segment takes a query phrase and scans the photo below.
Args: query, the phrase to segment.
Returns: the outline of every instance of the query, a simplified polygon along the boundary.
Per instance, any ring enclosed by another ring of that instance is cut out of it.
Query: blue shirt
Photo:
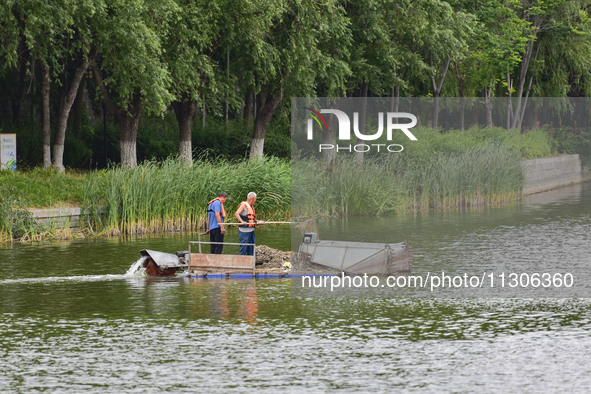
[[[209,228],[210,232],[213,229],[220,227],[220,226],[214,213],[218,211],[221,218],[223,224],[224,223],[224,219],[222,215],[222,206],[220,201],[218,200],[214,200],[208,207],[208,212]],[[212,209],[214,212],[211,212]]]

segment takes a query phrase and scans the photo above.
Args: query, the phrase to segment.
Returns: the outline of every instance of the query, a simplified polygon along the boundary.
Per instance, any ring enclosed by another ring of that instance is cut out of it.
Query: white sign
[[[16,134],[0,134],[0,170],[9,170],[16,171]]]

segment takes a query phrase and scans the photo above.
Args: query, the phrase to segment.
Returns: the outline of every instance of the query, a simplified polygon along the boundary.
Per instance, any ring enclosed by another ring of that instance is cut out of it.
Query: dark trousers
[[[210,237],[210,242],[218,242],[223,242],[224,238],[224,236],[221,232],[221,227],[216,227],[218,228],[211,229],[209,233]],[[211,243],[211,254],[222,254],[223,246],[223,244],[215,244]]]

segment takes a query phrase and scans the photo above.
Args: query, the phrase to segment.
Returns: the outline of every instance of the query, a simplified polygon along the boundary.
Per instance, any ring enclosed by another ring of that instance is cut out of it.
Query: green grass
[[[0,172],[0,187],[5,186],[10,186],[14,194],[18,196],[20,204],[27,207],[43,208],[54,207],[58,207],[81,203],[83,198],[83,188],[90,175],[86,174],[80,174],[75,172],[61,173],[54,169],[35,168],[30,171],[20,171],[16,172],[8,171],[4,171]]]
[[[523,172],[520,155],[513,149],[497,144],[489,144],[481,147],[469,148],[462,152],[436,153],[427,160],[420,156],[390,155],[383,158],[368,158],[361,165],[356,162],[354,156],[342,155],[329,170],[325,163],[316,159],[297,160],[292,163],[292,209],[295,217],[341,216],[354,215],[389,215],[407,210],[444,209],[472,206],[491,205],[517,201],[521,198],[523,183]]]
[[[428,161],[419,160],[415,162],[412,157],[406,158],[402,156],[395,157],[396,161],[408,161],[402,165],[396,166],[404,170],[399,171],[398,177],[404,188],[409,207],[416,209],[436,208],[443,209],[466,206],[492,205],[519,200],[523,186],[523,172],[520,155],[516,150],[500,144],[489,144],[478,147],[471,147],[461,152],[437,153]]]
[[[390,164],[376,159],[366,159],[363,165],[358,165],[351,156],[351,160],[343,159],[338,159],[331,168],[327,168],[325,163],[316,159],[297,160],[292,162],[292,212],[295,217],[342,216],[353,215],[390,215],[404,210],[403,188],[392,176],[393,171]]]

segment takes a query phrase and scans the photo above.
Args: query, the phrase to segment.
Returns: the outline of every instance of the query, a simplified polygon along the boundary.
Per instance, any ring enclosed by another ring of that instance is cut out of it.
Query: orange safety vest
[[[248,203],[246,201],[242,201],[244,202],[240,203],[245,205],[247,209],[247,213],[248,225],[242,224],[238,226],[243,228],[248,227],[256,227],[256,217],[254,208]],[[243,215],[239,215],[244,219],[242,220],[245,220]]]
[[[225,218],[226,216],[226,214],[223,202],[218,198],[216,198],[208,202],[208,212],[215,212],[211,209],[209,209],[209,207],[213,202],[217,200],[220,201],[221,205],[221,214],[222,218]]]

